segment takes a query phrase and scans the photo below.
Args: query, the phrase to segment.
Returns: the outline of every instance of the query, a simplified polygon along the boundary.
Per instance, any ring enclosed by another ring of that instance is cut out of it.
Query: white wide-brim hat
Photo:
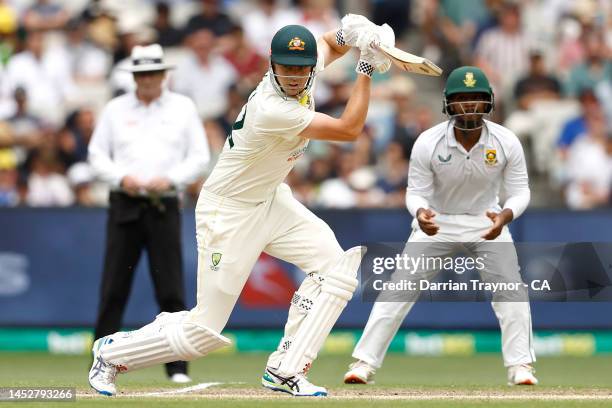
[[[152,71],[159,71],[173,69],[175,65],[164,63],[164,55],[162,47],[158,44],[154,44],[147,46],[135,46],[131,53],[131,64],[123,69],[134,73]]]

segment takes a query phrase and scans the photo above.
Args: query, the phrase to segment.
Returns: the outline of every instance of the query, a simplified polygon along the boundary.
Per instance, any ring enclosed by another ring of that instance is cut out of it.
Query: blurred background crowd
[[[431,59],[448,73],[457,66],[468,64],[483,67],[494,86],[496,107],[493,119],[514,131],[522,141],[527,157],[532,189],[532,207],[568,207],[577,210],[611,206],[612,188],[612,2],[608,0],[205,0],[98,0],[0,0],[0,207],[27,206],[105,206],[108,188],[96,180],[87,162],[87,147],[101,109],[110,98],[135,88],[131,74],[120,69],[128,63],[131,49],[138,44],[161,43],[169,61],[176,64],[167,81],[167,87],[194,99],[206,129],[213,157],[212,168],[240,109],[268,67],[269,43],[275,31],[287,24],[304,24],[317,36],[338,26],[342,15],[349,12],[366,15],[377,24],[387,23],[395,29],[398,47]],[[345,208],[364,207],[403,207],[410,152],[415,139],[424,130],[445,119],[441,112],[444,77],[438,78],[410,75],[393,70],[384,75],[376,75],[366,129],[355,144],[312,143],[287,180],[298,198],[311,207]],[[318,111],[339,116],[351,92],[357,53],[330,66],[318,80],[315,97]],[[193,206],[202,181],[185,191],[184,206]]]

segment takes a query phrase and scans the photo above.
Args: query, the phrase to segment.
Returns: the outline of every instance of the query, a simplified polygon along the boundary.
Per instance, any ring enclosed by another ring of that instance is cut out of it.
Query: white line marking
[[[190,393],[191,392],[204,390],[213,386],[220,385],[224,384],[221,382],[211,382],[209,383],[201,383],[191,386],[184,388],[166,391],[155,392],[145,393],[139,393],[135,395],[146,397],[151,396],[159,396],[174,395]]]

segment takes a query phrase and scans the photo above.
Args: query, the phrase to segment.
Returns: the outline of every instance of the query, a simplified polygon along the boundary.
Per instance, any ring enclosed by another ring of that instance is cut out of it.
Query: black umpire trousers
[[[119,331],[131,288],[135,271],[143,249],[146,249],[157,302],[161,311],[174,312],[185,310],[183,275],[183,264],[181,248],[181,228],[178,198],[172,197],[154,199],[143,197],[132,197],[120,192],[111,192],[110,197],[110,205],[108,214],[105,256],[99,307],[94,336],[96,339]],[[182,360],[166,364],[166,371],[168,375],[187,372],[187,363]]]

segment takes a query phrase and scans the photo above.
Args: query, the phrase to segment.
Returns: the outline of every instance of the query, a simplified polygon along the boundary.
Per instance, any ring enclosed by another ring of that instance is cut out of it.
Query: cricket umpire
[[[155,291],[155,296],[162,312],[177,312],[185,309],[180,232],[179,193],[181,189],[201,176],[210,158],[208,145],[204,129],[193,102],[187,97],[171,92],[163,87],[167,70],[173,67],[164,62],[163,50],[160,45],[138,46],[132,50],[130,70],[136,83],[136,90],[112,99],[103,110],[89,146],[89,160],[99,178],[111,184],[110,203],[107,223],[105,256],[99,307],[95,330],[95,339],[119,331],[136,269],[142,250],[146,249]],[[188,382],[187,362],[179,361],[166,364],[167,375],[173,382]]]

